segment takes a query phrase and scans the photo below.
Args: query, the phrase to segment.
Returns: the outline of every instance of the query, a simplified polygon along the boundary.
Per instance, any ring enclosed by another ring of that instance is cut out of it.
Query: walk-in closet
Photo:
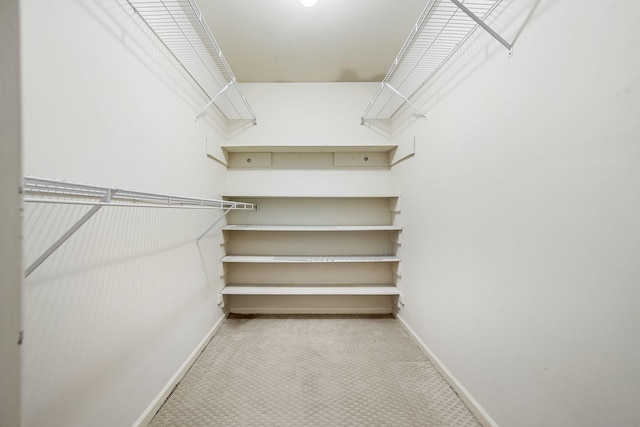
[[[1,427],[320,426],[374,426],[631,427],[640,424],[640,172],[640,6],[635,0],[233,0],[3,0],[0,4],[0,304],[0,423]]]

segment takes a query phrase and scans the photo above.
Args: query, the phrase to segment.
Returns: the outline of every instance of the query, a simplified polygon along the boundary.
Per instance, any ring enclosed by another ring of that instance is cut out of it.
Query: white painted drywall
[[[380,197],[396,195],[391,190],[390,169],[367,170],[363,169],[335,169],[315,170],[306,169],[292,170],[270,169],[229,169],[227,194],[234,197],[253,196],[261,196],[336,197]]]
[[[388,139],[360,125],[360,118],[371,98],[379,86],[379,83],[245,83],[242,87],[258,119],[258,125],[238,135],[229,141],[229,145],[358,145],[390,144]]]
[[[212,224],[221,211],[103,208],[24,282],[23,421],[25,426],[130,426],[140,417],[222,314],[215,301],[221,283],[216,259],[220,256],[216,229],[201,242],[202,255],[194,240]],[[227,187],[225,167],[206,156],[206,142],[219,144],[225,141],[212,114],[194,121],[195,114],[207,101],[123,1],[56,1],[27,0],[22,2],[24,154],[26,174],[118,187],[204,198],[215,198]],[[28,205],[25,212],[25,262],[26,266],[85,211],[84,207]]]
[[[416,156],[397,165],[392,172],[397,190],[402,192],[403,245],[399,254],[403,259],[403,288],[407,302],[400,314],[500,426],[635,426],[640,421],[640,311],[640,104],[640,4],[633,0],[606,2],[570,0],[503,1],[503,10],[491,24],[509,40],[516,39],[513,57],[486,34],[478,34],[419,101],[428,118],[401,123],[393,141],[400,143],[416,138]]]
[[[317,146],[330,145],[334,146],[349,145],[389,145],[389,138],[360,125],[360,116],[378,87],[378,83],[251,83],[242,86],[258,118],[258,125],[229,140],[229,145],[288,145]],[[386,196],[391,195],[389,168],[325,168],[320,161],[316,165],[299,163],[299,167],[281,167],[275,163],[272,168],[240,169],[229,169],[229,183],[227,194],[233,195],[306,196]]]
[[[0,208],[0,426],[20,426],[20,349],[18,343],[19,332],[21,327],[21,300],[22,264],[20,232],[21,228],[21,197],[19,191],[21,184],[21,147],[19,45],[19,2],[14,0],[0,2],[0,195],[3,199]]]

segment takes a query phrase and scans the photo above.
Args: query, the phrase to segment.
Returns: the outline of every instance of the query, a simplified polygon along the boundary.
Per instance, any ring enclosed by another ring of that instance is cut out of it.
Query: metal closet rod
[[[203,235],[198,238],[198,245],[200,239],[231,210],[257,210],[257,205],[250,203],[208,199],[200,199],[130,190],[85,184],[28,176],[24,176],[23,187],[24,203],[47,203],[88,205],[92,207],[30,265],[25,271],[25,279],[47,259],[67,240],[104,206],[158,208],[199,209],[224,209],[225,211]]]

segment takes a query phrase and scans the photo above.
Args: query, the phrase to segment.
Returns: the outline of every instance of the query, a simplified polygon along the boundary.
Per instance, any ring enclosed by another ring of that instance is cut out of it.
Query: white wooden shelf
[[[229,153],[337,153],[360,152],[382,152],[387,153],[397,148],[397,145],[324,145],[320,146],[310,145],[222,145],[221,149]]]
[[[400,295],[399,289],[394,286],[302,286],[280,286],[258,285],[242,285],[230,284],[221,290],[221,294],[226,295]]]
[[[306,198],[313,199],[384,199],[399,198],[400,194],[390,194],[386,193],[376,194],[319,194],[306,193],[304,194],[298,193],[299,194],[289,192],[281,194],[274,193],[270,194],[260,194],[244,192],[235,192],[231,194],[222,194],[221,197],[226,200],[231,199],[245,198],[258,199],[302,199]]]
[[[391,255],[358,255],[338,256],[334,255],[318,256],[287,256],[283,255],[275,256],[251,256],[229,255],[220,259],[224,263],[277,263],[281,264],[294,263],[321,263],[325,262],[329,263],[372,263],[395,262],[399,262],[402,260],[399,257]]]
[[[355,231],[398,231],[402,230],[402,227],[393,225],[375,225],[367,226],[345,225],[341,226],[325,225],[227,225],[222,227],[222,231],[264,231],[287,232],[340,232],[344,231],[348,232]]]

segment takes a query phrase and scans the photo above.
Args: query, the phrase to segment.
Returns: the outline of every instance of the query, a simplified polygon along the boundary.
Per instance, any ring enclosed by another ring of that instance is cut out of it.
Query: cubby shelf
[[[302,170],[318,170],[322,169],[335,170],[343,170],[347,168],[388,169],[400,159],[396,155],[398,145],[360,145],[325,145],[321,146],[315,145],[225,145],[207,154],[232,169],[266,169],[277,170],[295,168]]]

